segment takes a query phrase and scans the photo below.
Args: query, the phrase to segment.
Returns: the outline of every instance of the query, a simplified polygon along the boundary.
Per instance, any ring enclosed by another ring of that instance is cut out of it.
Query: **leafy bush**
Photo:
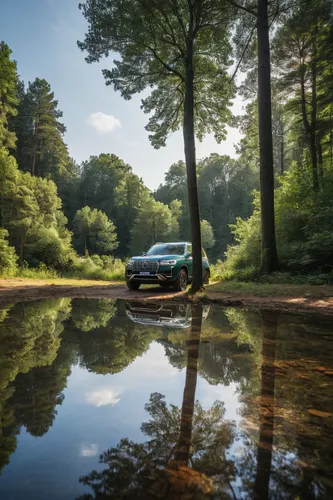
[[[25,261],[25,263],[18,271],[18,275],[23,278],[40,279],[55,279],[59,277],[57,271],[51,268],[49,268],[42,262],[40,263],[38,267],[33,268],[29,268],[27,263]]]
[[[15,275],[17,271],[17,262],[18,258],[14,248],[10,246],[7,240],[8,232],[7,230],[0,228],[0,275],[3,277],[10,277]]]
[[[57,229],[53,227],[48,228],[40,226],[31,239],[34,241],[26,246],[26,259],[31,266],[35,267],[41,262],[52,268],[62,271],[69,269],[70,264],[76,257],[75,253],[67,239],[61,238]]]
[[[114,259],[109,256],[103,256],[94,255],[87,257],[77,257],[73,262],[72,266],[66,273],[66,277],[82,279],[86,279],[110,281],[120,281],[124,280],[124,263],[119,259]]]
[[[282,273],[280,279],[275,273],[272,278],[274,282],[278,279],[286,280],[287,276],[289,281],[296,282],[299,278],[301,282],[320,284],[330,282],[333,268],[333,210],[331,203],[333,188],[333,172],[327,169],[325,181],[318,193],[314,193],[312,189],[310,169],[305,167],[301,170],[295,163],[289,171],[279,178],[279,187],[276,191],[275,196],[276,231],[277,245],[281,270],[286,271],[288,275]],[[237,223],[232,228],[237,245],[227,247],[225,262],[218,265],[216,274],[222,279],[259,279],[261,237],[260,232],[260,213],[259,196],[256,194],[254,202],[254,213],[248,220],[237,219]],[[305,278],[305,274],[314,275]]]

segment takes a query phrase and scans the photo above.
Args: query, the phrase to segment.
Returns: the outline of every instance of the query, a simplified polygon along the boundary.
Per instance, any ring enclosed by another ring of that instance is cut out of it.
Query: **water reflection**
[[[222,402],[216,401],[211,408],[205,411],[195,397],[197,381],[199,349],[203,314],[201,305],[193,305],[191,309],[191,328],[186,341],[187,349],[186,375],[182,406],[181,410],[175,405],[168,406],[163,395],[158,393],[151,394],[149,403],[144,407],[151,419],[141,425],[142,433],[151,439],[143,443],[136,443],[126,438],[122,439],[117,446],[104,452],[100,462],[108,468],[99,472],[95,470],[80,479],[82,483],[91,487],[95,495],[82,495],[82,499],[94,498],[98,499],[123,498],[210,498],[218,492],[222,493],[227,485],[231,486],[229,479],[232,469],[232,463],[226,459],[226,451],[233,441],[233,423],[224,419],[225,409]],[[214,482],[209,476],[214,477]]]
[[[85,300],[57,299],[9,306],[0,312],[0,497],[18,499],[129,498],[251,498],[256,499],[333,498],[333,338],[330,321],[320,317],[297,316],[264,311],[257,312],[240,309],[203,308],[199,305],[181,304],[126,303],[103,299]],[[97,458],[102,451],[101,462]]]

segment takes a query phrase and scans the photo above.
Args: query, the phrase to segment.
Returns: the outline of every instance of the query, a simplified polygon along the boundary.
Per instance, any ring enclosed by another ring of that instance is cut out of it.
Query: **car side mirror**
[[[186,258],[187,258],[191,257],[191,253],[190,252],[186,252],[185,257]]]
[[[146,252],[144,252],[140,255],[145,256],[146,254]]]

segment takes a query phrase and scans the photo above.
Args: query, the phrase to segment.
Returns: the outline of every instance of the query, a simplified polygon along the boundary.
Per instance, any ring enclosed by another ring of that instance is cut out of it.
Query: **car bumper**
[[[126,270],[125,277],[126,281],[130,281],[150,284],[163,283],[170,283],[174,282],[176,278],[174,277],[173,268],[159,271],[156,274],[152,273],[148,275],[143,275],[139,273],[132,272],[131,270]]]

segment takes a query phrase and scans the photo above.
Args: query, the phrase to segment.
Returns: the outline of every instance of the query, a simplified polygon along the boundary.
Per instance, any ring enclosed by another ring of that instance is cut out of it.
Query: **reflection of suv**
[[[132,301],[125,304],[126,312],[129,319],[136,323],[154,326],[164,326],[170,328],[190,328],[192,317],[190,304],[176,304],[164,303],[140,302]],[[203,320],[207,318],[210,308],[210,306],[203,306]]]
[[[137,290],[141,284],[159,284],[164,287],[172,286],[176,290],[182,291],[186,289],[187,284],[191,282],[192,278],[192,244],[185,242],[176,242],[174,243],[158,243],[151,247],[149,251],[141,256],[132,257],[127,264],[125,274],[127,286],[131,290]],[[206,253],[202,249],[202,268],[204,283],[208,283],[210,276],[209,262]]]

